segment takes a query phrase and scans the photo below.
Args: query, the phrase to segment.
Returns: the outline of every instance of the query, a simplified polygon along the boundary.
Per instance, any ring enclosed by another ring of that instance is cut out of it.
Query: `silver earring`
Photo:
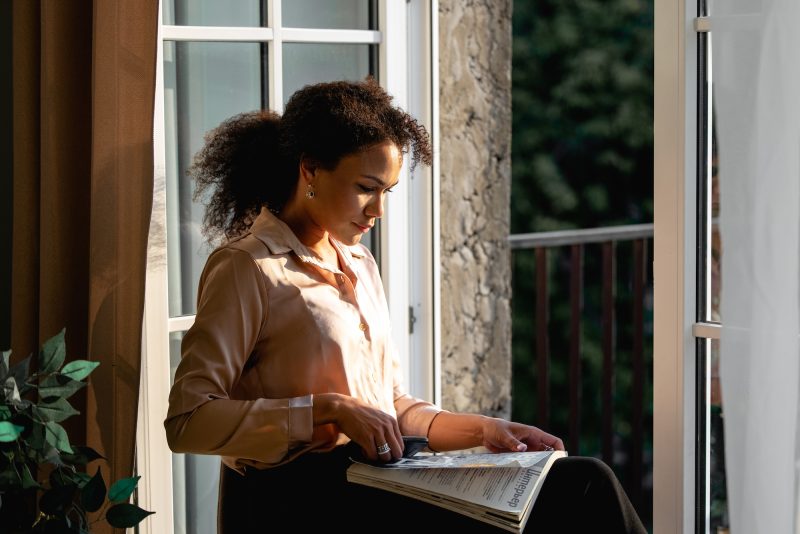
[[[315,193],[311,184],[307,184],[307,191],[305,196],[309,199],[313,199],[315,195]]]

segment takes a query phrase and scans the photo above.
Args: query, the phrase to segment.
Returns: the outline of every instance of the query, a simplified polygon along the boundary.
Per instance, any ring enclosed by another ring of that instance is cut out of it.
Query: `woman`
[[[406,394],[391,345],[389,315],[376,262],[360,240],[383,214],[385,197],[397,183],[404,155],[408,153],[412,165],[432,161],[428,134],[410,115],[392,105],[391,98],[375,81],[337,82],[306,86],[291,97],[282,116],[266,111],[242,114],[225,121],[209,135],[192,168],[198,195],[210,194],[204,223],[209,235],[226,239],[209,257],[200,281],[196,321],[184,338],[165,425],[170,446],[174,452],[221,455],[223,461],[218,518],[220,533],[260,531],[279,515],[310,531],[344,521],[336,496],[359,506],[350,509],[348,530],[380,528],[374,522],[391,518],[394,525],[417,523],[421,515],[432,519],[448,513],[446,521],[466,521],[449,513],[390,494],[346,483],[349,450],[357,446],[369,460],[386,462],[403,455],[403,435],[426,435],[432,451],[457,450],[483,446],[492,451],[563,450],[562,440],[537,428],[487,416],[449,412]],[[607,468],[591,460],[577,471],[605,481],[604,497],[612,496],[622,520],[641,526]],[[548,482],[540,498],[555,491],[557,501],[569,493]],[[486,528],[467,519],[464,528]],[[577,494],[585,499],[585,483]]]

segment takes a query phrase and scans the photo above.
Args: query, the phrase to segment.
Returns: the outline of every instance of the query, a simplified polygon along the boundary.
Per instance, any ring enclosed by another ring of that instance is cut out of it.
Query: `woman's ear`
[[[312,182],[315,176],[318,165],[314,161],[309,158],[305,157],[301,157],[299,166],[300,168],[300,176],[308,185]]]

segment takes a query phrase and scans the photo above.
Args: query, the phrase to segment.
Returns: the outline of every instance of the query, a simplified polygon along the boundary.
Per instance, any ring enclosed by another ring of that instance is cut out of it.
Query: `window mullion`
[[[282,22],[281,9],[281,0],[268,0],[268,22],[273,31],[273,37],[272,41],[268,46],[269,80],[268,87],[269,85],[269,108],[279,113],[283,112],[283,72],[282,60],[283,52],[282,50],[283,38],[281,26]]]
[[[274,36],[274,32],[273,28],[255,27],[220,27],[198,26],[170,25],[164,25],[162,28],[162,39],[170,41],[213,41],[236,42],[267,42],[273,40]]]
[[[409,357],[410,349],[409,322],[410,293],[409,258],[409,205],[410,177],[406,163],[401,172],[402,191],[390,196],[387,201],[385,213],[380,226],[380,265],[389,308],[393,340],[403,371],[403,381],[409,385],[410,372]],[[379,82],[394,97],[393,104],[408,110],[407,49],[407,3],[390,0],[382,0],[379,4],[379,29],[383,37],[379,50]]]
[[[281,28],[280,30],[282,41],[289,42],[328,43],[351,44],[380,44],[382,37],[381,31],[361,30],[319,29],[291,28]]]

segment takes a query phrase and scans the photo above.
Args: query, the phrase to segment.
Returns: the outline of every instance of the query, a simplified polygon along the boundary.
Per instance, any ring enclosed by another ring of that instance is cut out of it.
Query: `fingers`
[[[564,451],[565,449],[563,442],[560,438],[547,433],[543,432],[540,440],[540,444],[539,450],[550,451],[555,450]]]
[[[500,434],[502,437],[496,445],[503,447],[507,450],[515,452],[534,451],[540,451],[565,450],[563,443],[561,439],[536,427],[512,422],[506,422],[505,424],[499,423],[498,427],[506,430]]]
[[[537,444],[531,446],[531,450],[548,451],[556,451],[554,450],[564,451],[565,449],[562,440],[552,435],[542,432],[542,433]]]
[[[371,460],[376,461],[388,462],[395,458],[402,457],[403,450],[402,437],[396,420],[390,416],[384,414],[381,423],[371,428],[368,427],[364,429],[370,435],[366,436],[366,441],[370,446],[365,446],[365,453]]]
[[[393,459],[402,457],[403,450],[402,437],[397,420],[391,415],[354,397],[346,397],[344,402],[339,405],[336,421],[341,431],[361,447],[365,457],[372,461],[380,461],[387,462]]]
[[[386,462],[390,461],[394,458],[398,458],[402,457],[403,449],[402,438],[398,439],[399,429],[396,435],[395,432],[390,432],[388,435],[383,433],[383,437],[375,436],[376,451],[378,458],[382,461]]]

